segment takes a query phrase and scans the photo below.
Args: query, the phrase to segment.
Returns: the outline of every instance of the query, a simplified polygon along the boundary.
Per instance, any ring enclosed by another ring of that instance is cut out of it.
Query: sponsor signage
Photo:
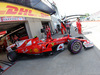
[[[1,19],[0,17],[0,21],[1,23]]]
[[[4,22],[17,21],[25,21],[26,20],[25,17],[1,17],[0,19],[2,20],[0,22]]]
[[[50,15],[41,11],[34,9],[23,6],[15,4],[10,3],[0,2],[0,17],[8,16],[12,16],[23,17],[27,17],[40,18],[47,19],[51,19]]]

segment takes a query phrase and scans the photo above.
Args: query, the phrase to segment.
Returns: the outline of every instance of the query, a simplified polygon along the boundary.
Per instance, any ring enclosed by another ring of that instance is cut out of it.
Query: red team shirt
[[[82,34],[81,31],[81,23],[77,21],[76,24],[78,29],[78,33],[81,34]]]
[[[81,28],[81,23],[80,22],[76,22],[77,27],[80,28]]]

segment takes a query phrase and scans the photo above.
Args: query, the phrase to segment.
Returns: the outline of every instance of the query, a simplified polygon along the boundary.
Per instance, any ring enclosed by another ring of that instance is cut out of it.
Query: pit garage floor
[[[0,53],[0,60],[8,61],[7,56],[7,54],[5,53]]]
[[[89,50],[84,50],[84,47],[81,52],[75,55],[72,55],[67,49],[67,48],[62,52],[58,54],[53,55],[48,57],[35,57],[37,58],[33,57],[29,58],[30,57],[23,58],[20,60],[16,61],[15,65],[14,65],[2,74],[3,75],[100,75],[100,53],[99,49],[95,46],[95,47]],[[74,36],[78,36],[78,34],[72,29],[71,33],[73,37]],[[57,37],[61,37],[62,36],[59,32],[58,36],[57,34],[52,37],[56,37],[55,38]],[[81,36],[83,36],[82,34]]]

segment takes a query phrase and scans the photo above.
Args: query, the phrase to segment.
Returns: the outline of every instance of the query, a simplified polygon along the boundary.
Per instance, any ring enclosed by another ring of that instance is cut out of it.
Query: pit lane
[[[66,49],[62,52],[58,54],[47,57],[39,57],[33,58],[35,57],[29,58],[28,57],[20,60],[16,62],[17,63],[1,75],[34,75],[32,74],[37,75],[99,75],[100,73],[100,54],[99,47],[96,45],[99,45],[99,33],[98,35],[100,28],[100,26],[97,25],[100,25],[96,22],[97,23],[90,23],[90,24],[86,22],[81,24],[83,25],[83,34],[79,36],[82,36],[87,39],[88,39],[94,43],[95,45],[95,47],[91,49],[87,50],[84,50],[84,47],[81,52],[75,55],[70,54],[70,52]],[[77,32],[74,31],[72,26],[71,32],[72,36],[78,36]],[[59,33],[53,36],[55,38],[61,37],[63,36]],[[93,26],[92,28],[90,27]],[[92,33],[87,33],[90,32]]]

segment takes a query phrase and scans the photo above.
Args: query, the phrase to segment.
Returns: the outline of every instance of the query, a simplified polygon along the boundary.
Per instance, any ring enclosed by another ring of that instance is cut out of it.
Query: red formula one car
[[[7,51],[8,51],[7,57],[9,61],[15,61],[17,57],[17,55],[22,53],[29,54],[37,55],[38,54],[47,54],[45,53],[49,54],[56,50],[56,51],[64,49],[64,43],[67,43],[67,47],[70,52],[74,54],[76,54],[80,52],[82,48],[82,44],[84,47],[85,48],[87,48],[85,49],[93,47],[93,45],[90,41],[86,40],[81,37],[78,37],[74,38],[76,37],[71,37],[68,35],[65,36],[60,38],[52,39],[45,40],[43,41],[38,39],[40,38],[36,37],[34,38],[21,41],[18,41],[14,44],[7,47]],[[56,45],[56,49],[52,49],[55,47]]]

